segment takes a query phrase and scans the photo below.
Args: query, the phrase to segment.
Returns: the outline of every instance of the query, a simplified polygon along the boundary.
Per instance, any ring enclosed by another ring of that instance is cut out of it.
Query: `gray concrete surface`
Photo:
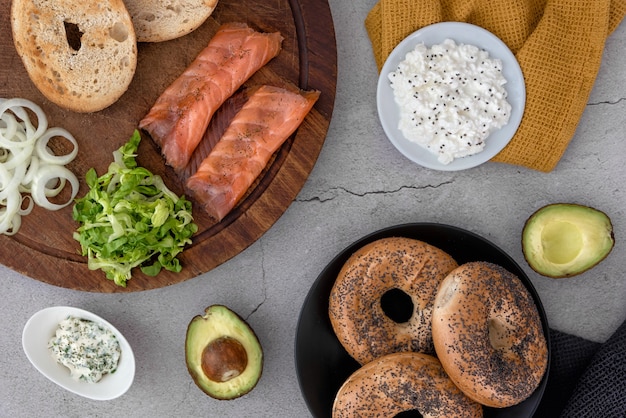
[[[330,0],[337,36],[339,69],[335,111],[325,145],[314,170],[298,197],[282,217],[261,239],[231,261],[195,279],[168,288],[125,295],[92,294],[51,287],[1,267],[2,299],[0,306],[0,417],[62,416],[67,417],[305,417],[310,415],[300,393],[294,365],[294,336],[300,308],[311,284],[333,256],[355,240],[375,230],[400,223],[425,221],[446,223],[474,231],[500,246],[524,267],[541,295],[552,327],[596,341],[604,341],[626,317],[626,222],[625,218],[626,200],[626,24],[622,24],[607,42],[603,65],[575,137],[556,170],[547,174],[503,164],[490,163],[467,171],[447,173],[422,169],[401,156],[386,139],[378,122],[375,104],[376,71],[363,21],[375,0],[360,1]],[[65,391],[41,376],[28,362],[21,348],[21,331],[28,318],[41,308],[65,304],[91,310],[105,317],[125,334],[136,353],[137,369],[134,384],[122,398],[106,402],[90,401]],[[204,395],[193,384],[186,370],[183,350],[186,327],[190,319],[212,303],[226,304],[246,318],[258,333],[265,351],[265,369],[257,388],[244,397],[234,401],[216,401]],[[552,202],[575,202],[594,206],[611,215],[618,241],[611,255],[597,267],[578,277],[556,281],[534,274],[523,260],[519,237],[525,220],[536,208]]]

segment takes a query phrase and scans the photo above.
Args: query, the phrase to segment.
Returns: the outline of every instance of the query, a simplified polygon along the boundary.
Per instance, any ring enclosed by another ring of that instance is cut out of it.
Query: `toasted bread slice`
[[[122,0],[77,1],[71,0],[13,0],[11,10],[11,21],[14,44],[31,80],[46,98],[64,108],[78,112],[94,112],[104,109],[119,99],[127,89],[135,73],[137,58],[136,37],[130,16]]]
[[[131,16],[135,29],[138,42],[159,42],[174,39],[185,35],[195,30],[210,16],[217,5],[218,0],[193,0],[189,1],[179,0],[125,0],[126,6]]]

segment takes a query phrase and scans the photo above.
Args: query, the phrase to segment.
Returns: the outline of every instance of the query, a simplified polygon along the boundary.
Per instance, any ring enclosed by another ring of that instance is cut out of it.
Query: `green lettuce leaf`
[[[73,209],[73,217],[80,225],[72,236],[81,244],[82,255],[88,256],[88,268],[92,270],[101,269],[107,278],[124,287],[131,276],[131,270],[138,266],[145,275],[155,276],[164,268],[169,271],[180,272],[182,267],[177,257],[186,245],[191,243],[191,238],[198,228],[193,221],[191,203],[183,196],[179,197],[167,188],[161,177],[138,165],[135,159],[141,136],[136,129],[129,141],[113,153],[113,162],[109,165],[108,172],[99,177],[92,167],[85,175],[89,190],[84,197],[76,199]]]

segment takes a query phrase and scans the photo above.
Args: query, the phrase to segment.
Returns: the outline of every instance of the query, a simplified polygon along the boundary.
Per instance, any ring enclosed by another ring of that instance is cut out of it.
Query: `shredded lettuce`
[[[182,266],[176,256],[183,251],[184,246],[191,243],[191,238],[198,228],[193,221],[191,203],[183,196],[179,197],[167,188],[161,177],[138,165],[135,159],[141,136],[136,129],[129,141],[113,153],[113,162],[109,165],[108,172],[99,177],[93,167],[85,175],[89,190],[84,197],[76,199],[73,209],[73,219],[81,224],[72,236],[80,243],[83,256],[88,256],[88,269],[93,270],[101,269],[109,280],[113,280],[117,285],[125,287],[127,280],[131,279],[131,270],[138,266],[145,275],[155,276],[163,269],[180,273]]]

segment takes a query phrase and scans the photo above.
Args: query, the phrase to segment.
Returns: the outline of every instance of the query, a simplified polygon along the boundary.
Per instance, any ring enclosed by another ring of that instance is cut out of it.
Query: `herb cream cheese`
[[[507,100],[507,93],[504,87],[507,81],[502,73],[502,60],[490,58],[488,52],[472,45],[458,44],[447,38],[443,43],[428,48],[422,43],[406,54],[405,59],[388,75],[394,94],[394,98],[400,109],[399,129],[407,139],[420,145],[436,155],[440,163],[448,164],[455,159],[475,154],[483,150],[486,140],[490,133],[506,125],[510,117],[511,107]]]
[[[77,380],[81,380],[92,383],[97,382],[106,374],[115,372],[121,355],[119,341],[111,330],[90,320],[70,316],[59,323],[54,337],[49,342],[48,347],[54,359],[59,363],[69,368],[72,377]]]

